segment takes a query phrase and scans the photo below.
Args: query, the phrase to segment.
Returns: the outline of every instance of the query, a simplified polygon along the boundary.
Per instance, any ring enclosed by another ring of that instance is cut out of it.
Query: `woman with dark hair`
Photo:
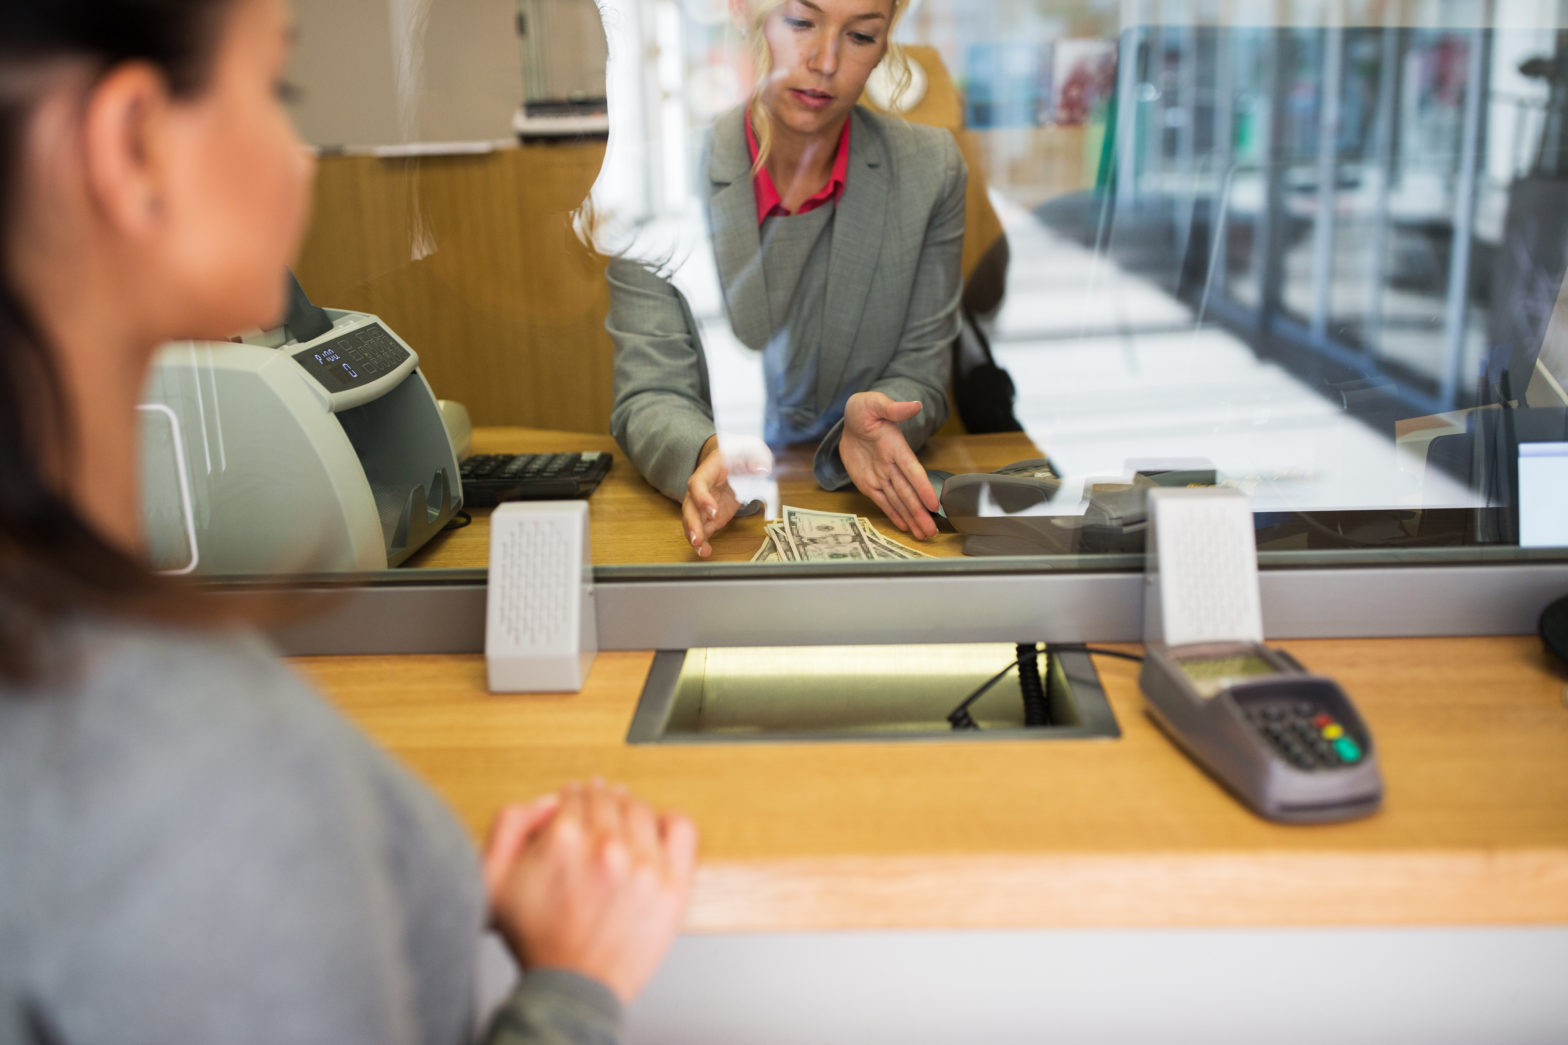
[[[282,103],[290,30],[285,0],[9,0],[0,7],[0,1043],[458,1042],[472,1040],[475,959],[487,911],[526,971],[485,1040],[523,1042],[614,1042],[621,1008],[646,982],[675,933],[693,873],[694,828],[597,782],[501,812],[480,864],[459,825],[432,795],[347,724],[237,623],[222,624],[197,592],[151,575],[140,565],[136,407],[151,356],[162,342],[270,325],[282,311],[283,272],[305,225],[310,167]]]

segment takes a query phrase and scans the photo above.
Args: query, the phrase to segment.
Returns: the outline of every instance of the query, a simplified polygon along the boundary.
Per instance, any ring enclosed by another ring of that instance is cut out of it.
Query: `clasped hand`
[[[493,824],[482,861],[493,920],[524,969],[555,968],[573,971],[604,984],[624,1003],[629,1003],[653,974],[679,928],[694,875],[697,844],[696,827],[683,816],[658,813],[625,791],[596,781],[586,786],[570,784],[558,794],[503,809]]]
[[[872,499],[896,526],[922,540],[935,536],[938,530],[931,516],[941,504],[926,474],[898,425],[919,413],[922,404],[912,401],[896,402],[883,393],[871,391],[854,394],[847,400],[840,446],[840,456],[855,487]]]

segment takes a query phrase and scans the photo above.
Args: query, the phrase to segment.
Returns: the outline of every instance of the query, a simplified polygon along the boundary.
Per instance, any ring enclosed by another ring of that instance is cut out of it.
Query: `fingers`
[[[694,856],[696,832],[690,821],[678,814],[661,814],[620,786],[612,786],[597,778],[586,784],[568,782],[557,795],[546,796],[525,805],[512,806],[503,811],[492,830],[492,844],[487,846],[486,864],[497,863],[507,847],[496,839],[521,836],[511,850],[512,859],[533,839],[542,836],[544,827],[569,827],[581,832],[596,850],[609,840],[618,841],[635,860],[666,863],[684,853],[688,859]]]
[[[915,417],[923,407],[918,401],[895,402],[881,392],[866,392],[853,395],[846,406],[845,423],[839,449],[844,465],[856,487],[871,498],[895,526],[925,541],[939,532],[930,514],[940,511],[940,499],[897,424]]]
[[[548,830],[542,837],[553,844],[559,845],[565,835],[569,841],[579,840],[586,832],[587,803],[583,785],[571,781],[559,791],[557,813]]]
[[[650,806],[626,794],[623,789],[620,793],[622,804],[622,820],[625,826],[629,845],[637,862],[657,863],[665,859],[664,844],[661,832],[660,818]]]
[[[698,835],[696,827],[690,819],[681,814],[665,814],[658,817],[657,826],[660,838],[663,844],[663,858],[665,875],[671,881],[684,886],[689,884],[695,869],[698,845]]]
[[[713,549],[710,542],[712,536],[724,528],[735,516],[741,506],[733,492],[726,486],[716,505],[704,509],[689,497],[683,502],[681,511],[683,533],[687,541],[700,556],[705,558],[711,556]]]
[[[598,837],[621,834],[623,829],[620,803],[602,780],[595,778],[582,791],[585,826],[593,836]]]
[[[897,424],[911,419],[921,411],[922,405],[917,401],[894,401],[884,393],[873,391],[853,394],[845,403],[845,429],[866,437],[890,423]]]
[[[533,862],[540,877],[536,880],[533,900],[536,904],[544,897],[568,889],[570,881],[586,872],[595,853],[597,837],[590,824],[591,798],[585,785],[570,781],[559,790],[556,815],[544,830],[538,833],[519,861],[519,868]],[[524,919],[516,929],[526,931],[528,923]]]
[[[482,857],[482,871],[488,894],[493,902],[501,883],[524,847],[554,817],[559,805],[559,797],[553,794],[539,797],[528,803],[506,806],[499,812],[492,823]]]
[[[683,531],[686,539],[700,557],[706,558],[712,555],[712,549],[709,543],[706,522],[702,517],[701,510],[692,497],[688,496],[682,505],[681,515]]]
[[[730,471],[723,452],[712,453],[700,464],[687,483],[687,494],[682,504],[682,526],[685,537],[700,557],[707,558],[713,554],[710,538],[731,521],[741,505],[729,482]],[[746,467],[771,468],[771,456],[765,462],[760,459],[752,459]]]
[[[903,514],[912,525],[906,529],[913,535],[923,540],[935,535],[936,528],[921,502],[919,497],[903,473],[895,470],[890,477],[890,483],[894,496],[898,501]]]
[[[923,540],[935,536],[937,527],[924,507],[919,496],[903,475],[891,469],[884,480],[874,476],[858,487],[873,500],[886,517],[898,528]]]
[[[922,540],[936,536],[937,528],[929,513],[937,509],[940,503],[923,470],[901,434],[896,428],[890,428],[869,453],[862,444],[846,440],[841,446],[841,454],[852,480],[861,491],[871,498],[894,525]]]
[[[693,863],[695,858],[695,828],[686,818],[677,814],[659,815],[649,805],[634,797],[623,787],[610,787],[595,779],[584,791],[587,827],[599,851],[613,845],[627,856],[632,866],[654,866],[666,877],[678,882],[686,876],[680,869]]]
[[[896,402],[889,399],[884,395],[880,404],[874,404],[874,407],[882,418],[895,423],[901,423],[914,417],[922,410],[922,404],[917,401],[904,401]]]
[[[892,432],[888,438],[888,486],[900,502],[903,512],[913,525],[908,531],[922,540],[935,536],[937,529],[929,514],[938,510],[941,505],[926,474],[900,432]]]
[[[729,469],[724,462],[724,453],[711,453],[695,468],[687,482],[687,500],[695,503],[702,518],[709,519],[718,515],[718,500],[729,477]]]
[[[622,800],[624,793],[613,792],[602,780],[594,779],[585,791],[585,821],[598,869],[614,880],[624,875],[633,863],[633,854],[630,847]]]
[[[941,508],[940,500],[925,470],[912,452],[908,450],[906,445],[904,452],[895,456],[895,464],[912,488],[920,505],[933,514]]]
[[[561,967],[604,983],[624,1004],[631,1001],[650,977],[678,931],[694,877],[697,854],[696,828],[679,814],[660,814],[621,788],[595,780],[588,784],[567,784],[553,801],[513,807],[498,818],[486,860],[488,876],[491,854],[520,850],[501,874],[505,903],[495,904],[496,922],[524,969]],[[528,825],[543,822],[525,843],[515,839]],[[550,812],[545,821],[535,805]]]
[[[687,540],[700,556],[705,558],[711,556],[712,550],[708,538],[722,526],[718,521],[721,510],[718,496],[710,484],[713,476],[705,474],[706,462],[688,481],[688,491],[682,505],[682,526]],[[716,460],[719,455],[713,455],[709,460]],[[722,472],[719,482],[723,483]]]
[[[862,490],[876,503],[879,508],[898,528],[907,532],[910,528],[910,522],[900,509],[896,499],[890,496],[888,492],[881,489],[871,488]]]

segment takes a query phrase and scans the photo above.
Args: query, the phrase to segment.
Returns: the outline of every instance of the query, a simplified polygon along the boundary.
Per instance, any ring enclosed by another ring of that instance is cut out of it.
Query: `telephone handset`
[[[1102,482],[1087,486],[1063,482],[1049,458],[1018,461],[994,472],[951,475],[927,473],[941,479],[937,489],[947,527],[965,536],[965,555],[1020,555],[1137,552],[1144,546],[1146,492],[1170,481],[1165,473],[1137,473],[1130,482]],[[1181,473],[1180,482],[1195,481],[1186,473]],[[1213,483],[1212,470],[1203,481]]]

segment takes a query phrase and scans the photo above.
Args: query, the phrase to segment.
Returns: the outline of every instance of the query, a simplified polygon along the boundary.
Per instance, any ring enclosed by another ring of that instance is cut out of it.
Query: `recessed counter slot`
[[[643,690],[627,740],[635,744],[694,744],[809,741],[931,741],[1108,739],[1121,736],[1090,656],[1081,652],[1045,653],[1038,659],[1053,724],[1027,727],[1016,667],[1011,670],[969,709],[980,729],[954,731],[946,717],[970,694],[1018,656],[1013,645],[999,644],[716,648],[658,652]]]

